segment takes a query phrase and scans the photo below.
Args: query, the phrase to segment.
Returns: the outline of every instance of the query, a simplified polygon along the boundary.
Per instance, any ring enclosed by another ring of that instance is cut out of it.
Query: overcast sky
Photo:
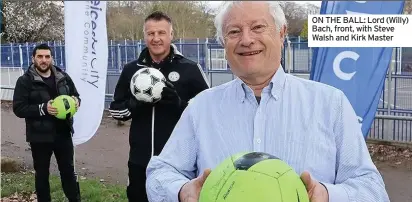
[[[290,2],[295,2],[301,4],[310,3],[316,5],[320,7],[321,5],[321,1],[292,1]],[[223,1],[208,1],[207,3],[213,8],[217,8]]]

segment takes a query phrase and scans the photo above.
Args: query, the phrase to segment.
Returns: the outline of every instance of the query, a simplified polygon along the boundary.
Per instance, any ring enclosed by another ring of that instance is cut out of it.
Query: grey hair
[[[218,14],[216,15],[214,23],[216,30],[216,37],[222,46],[224,45],[223,29],[225,17],[230,10],[235,5],[243,3],[242,1],[228,1],[223,3],[223,5]],[[269,7],[269,11],[274,19],[277,30],[278,31],[280,32],[282,27],[287,26],[287,23],[285,15],[282,8],[278,2],[279,1],[255,1],[258,2],[263,2],[267,3]]]

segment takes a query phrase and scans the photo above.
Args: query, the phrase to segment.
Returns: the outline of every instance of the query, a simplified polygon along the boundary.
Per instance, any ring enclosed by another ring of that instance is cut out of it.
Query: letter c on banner
[[[343,51],[336,56],[333,62],[333,70],[336,76],[342,80],[349,80],[355,75],[356,71],[350,73],[346,73],[341,70],[340,64],[342,60],[348,58],[352,59],[356,61],[358,60],[359,56],[356,52],[350,51]]]

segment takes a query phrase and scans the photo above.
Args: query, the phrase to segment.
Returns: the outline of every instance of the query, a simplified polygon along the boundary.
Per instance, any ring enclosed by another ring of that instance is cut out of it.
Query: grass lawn
[[[102,183],[97,180],[93,180],[89,179],[81,180],[80,178],[80,183],[81,195],[82,201],[95,202],[114,202],[112,201],[120,202],[124,201],[127,202],[127,199],[125,190],[125,186],[106,184]],[[34,184],[34,174],[31,172],[18,172],[16,173],[1,173],[1,198],[11,196],[16,192],[20,195],[30,195],[35,191]],[[61,185],[60,179],[58,176],[50,175],[50,186],[52,201],[57,201],[62,202],[67,200],[64,195]]]

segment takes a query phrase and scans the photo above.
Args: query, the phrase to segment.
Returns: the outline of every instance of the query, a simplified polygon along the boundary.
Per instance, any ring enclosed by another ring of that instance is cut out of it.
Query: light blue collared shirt
[[[350,103],[342,91],[324,84],[296,77],[285,73],[280,67],[268,86],[263,89],[260,104],[256,100],[252,90],[239,79],[234,80],[227,83],[204,91],[192,100],[182,115],[171,136],[160,155],[152,158],[148,165],[146,187],[149,200],[153,202],[178,202],[178,191],[185,183],[199,175],[207,168],[212,169],[228,157],[234,154],[245,151],[257,151],[269,153],[280,158],[293,167],[298,174],[308,170],[312,177],[325,185],[328,191],[330,202],[384,202],[389,201],[383,180],[371,159],[356,116]]]

